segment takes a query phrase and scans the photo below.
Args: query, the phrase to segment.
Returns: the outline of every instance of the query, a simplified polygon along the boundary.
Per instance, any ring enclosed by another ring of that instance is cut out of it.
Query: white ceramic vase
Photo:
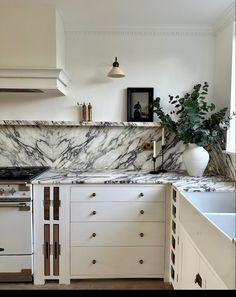
[[[198,177],[202,176],[206,168],[209,161],[209,153],[202,147],[195,144],[188,144],[187,147],[183,153],[183,156],[182,156],[185,167],[187,171],[190,176]]]

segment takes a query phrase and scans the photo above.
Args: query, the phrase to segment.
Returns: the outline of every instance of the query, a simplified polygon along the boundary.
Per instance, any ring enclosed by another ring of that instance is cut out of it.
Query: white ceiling
[[[226,10],[233,5],[234,0],[0,0],[0,3],[6,3],[14,5],[24,2],[29,3],[44,3],[56,5],[62,17],[66,27],[73,25],[81,26],[81,28],[89,27],[90,28],[125,28],[123,27],[131,28],[153,28],[165,25],[214,25]]]

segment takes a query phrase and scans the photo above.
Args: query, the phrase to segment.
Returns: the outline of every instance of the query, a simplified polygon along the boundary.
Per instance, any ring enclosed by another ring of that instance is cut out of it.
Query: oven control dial
[[[13,188],[12,187],[9,191],[10,194],[13,195],[15,195],[13,194],[17,191]]]

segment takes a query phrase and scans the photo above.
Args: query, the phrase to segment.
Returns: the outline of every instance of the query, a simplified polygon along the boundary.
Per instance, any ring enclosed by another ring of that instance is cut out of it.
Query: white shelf
[[[0,126],[66,126],[87,127],[145,127],[147,128],[160,127],[160,123],[154,122],[114,122],[104,121],[84,122],[62,121],[51,121],[25,120],[0,120]]]

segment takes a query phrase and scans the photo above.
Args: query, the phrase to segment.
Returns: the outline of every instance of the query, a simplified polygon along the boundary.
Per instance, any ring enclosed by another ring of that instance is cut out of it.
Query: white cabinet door
[[[17,201],[16,203],[11,203],[8,208],[6,203],[0,203],[0,246],[1,250],[0,252],[0,256],[9,255],[26,255],[32,253],[32,232],[31,228],[32,218],[31,202],[26,202],[26,207],[20,205]]]
[[[191,241],[190,237],[183,228],[181,228],[180,237],[180,251],[181,255],[180,259],[181,267],[179,272],[181,276],[181,283],[180,288],[183,289],[227,289],[227,287],[210,266],[203,258],[200,253]]]
[[[180,262],[181,270],[181,289],[202,289],[202,287],[197,283],[196,282],[196,278],[199,274],[199,255],[196,250],[188,239],[187,236],[183,230],[181,230],[179,239],[180,247],[181,258]]]
[[[200,256],[199,265],[199,271],[203,278],[203,287],[206,289],[211,289],[209,290],[216,289],[227,289],[223,282],[219,279],[203,259]]]

